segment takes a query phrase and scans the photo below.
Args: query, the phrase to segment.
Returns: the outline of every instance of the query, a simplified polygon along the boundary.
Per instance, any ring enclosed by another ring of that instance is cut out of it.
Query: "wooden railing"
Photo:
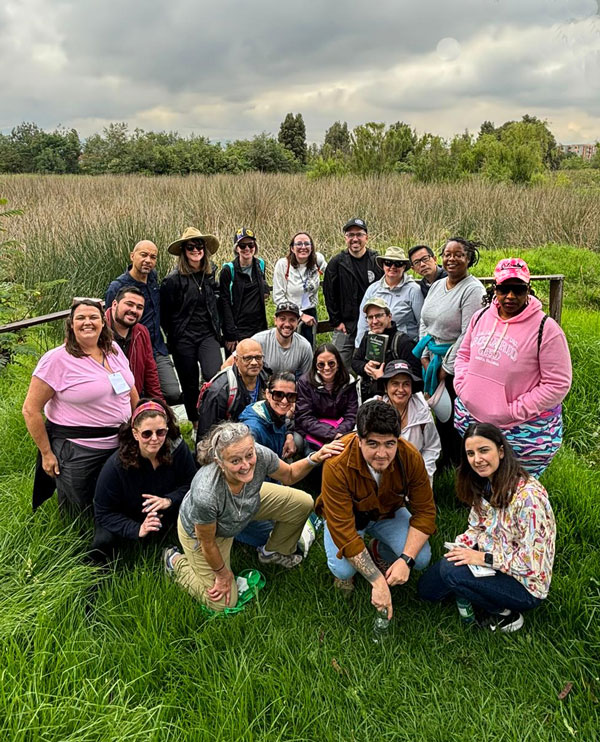
[[[539,275],[531,276],[531,282],[549,281],[549,315],[559,324],[561,323],[564,281],[564,275],[560,274],[554,275]],[[20,330],[50,322],[66,318],[69,314],[71,310],[63,310],[49,314],[17,321],[6,325],[0,326],[0,333],[10,332]],[[333,329],[328,320],[318,322],[317,332],[322,333],[331,331]],[[486,285],[493,282],[493,277],[478,278]]]

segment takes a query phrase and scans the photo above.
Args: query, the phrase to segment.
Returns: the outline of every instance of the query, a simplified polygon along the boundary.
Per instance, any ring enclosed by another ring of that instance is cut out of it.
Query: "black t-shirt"
[[[239,280],[244,281],[243,302],[243,309],[237,318],[236,323],[239,338],[249,337],[264,328],[263,315],[263,306],[264,300],[260,290],[260,285],[258,281],[254,280],[254,275],[248,275],[248,273],[240,271]]]
[[[369,256],[366,251],[363,256],[359,258],[356,258],[350,255],[352,262],[353,269],[357,277],[361,287],[361,290],[363,294],[371,283],[375,280],[375,275],[373,271],[368,269],[369,263]]]
[[[193,290],[198,292],[197,300],[192,314],[185,331],[185,338],[182,339],[184,343],[194,344],[194,342],[213,334],[213,330],[210,318],[208,315],[203,277],[201,273],[188,275],[189,280],[193,285]]]
[[[113,339],[119,346],[127,357],[131,341],[131,336],[132,332],[130,327],[125,337],[123,337],[113,330]]]

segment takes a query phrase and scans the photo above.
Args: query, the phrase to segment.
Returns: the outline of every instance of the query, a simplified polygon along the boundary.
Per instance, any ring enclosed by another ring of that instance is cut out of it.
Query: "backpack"
[[[232,292],[233,288],[234,276],[234,263],[231,261],[223,264],[222,269],[228,267],[230,271],[231,279],[230,277],[229,291],[231,303],[233,301]],[[259,267],[264,279],[266,280],[265,271],[265,261],[261,258],[254,258],[259,262]]]
[[[227,368],[219,372],[210,380],[204,383],[200,390],[197,405],[197,410],[199,410],[204,396],[215,380],[223,374],[227,374],[227,377],[229,390],[226,409],[226,419],[230,419],[231,414],[231,410],[237,396],[238,388],[238,381],[235,373],[232,367],[227,367]]]
[[[542,341],[544,326],[549,317],[547,314],[544,314],[539,326],[537,340],[537,354],[539,358],[539,356],[541,343]],[[483,309],[477,316],[473,324],[473,329],[474,329],[484,313],[490,308],[491,304]]]

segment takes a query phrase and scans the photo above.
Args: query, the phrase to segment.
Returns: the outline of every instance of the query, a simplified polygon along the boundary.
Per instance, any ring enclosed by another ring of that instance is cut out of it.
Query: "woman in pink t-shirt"
[[[105,461],[118,446],[117,434],[119,426],[129,418],[138,396],[126,356],[112,340],[112,333],[106,324],[101,304],[87,298],[75,302],[67,319],[65,344],[47,352],[36,365],[23,407],[23,413],[28,430],[39,450],[33,497],[34,510],[57,489],[59,506],[71,505],[76,512],[91,507],[97,477]]]

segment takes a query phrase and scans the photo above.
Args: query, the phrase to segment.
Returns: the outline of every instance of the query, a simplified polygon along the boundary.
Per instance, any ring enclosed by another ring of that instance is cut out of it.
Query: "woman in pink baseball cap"
[[[488,292],[486,306],[473,316],[457,355],[455,366],[455,386],[458,396],[455,405],[455,426],[463,436],[470,423],[489,422],[500,428],[522,464],[532,475],[539,477],[546,469],[562,442],[562,402],[571,387],[572,375],[570,354],[564,333],[558,324],[543,312],[541,302],[531,293],[529,269],[526,262],[518,257],[499,260],[494,272],[494,284]]]

